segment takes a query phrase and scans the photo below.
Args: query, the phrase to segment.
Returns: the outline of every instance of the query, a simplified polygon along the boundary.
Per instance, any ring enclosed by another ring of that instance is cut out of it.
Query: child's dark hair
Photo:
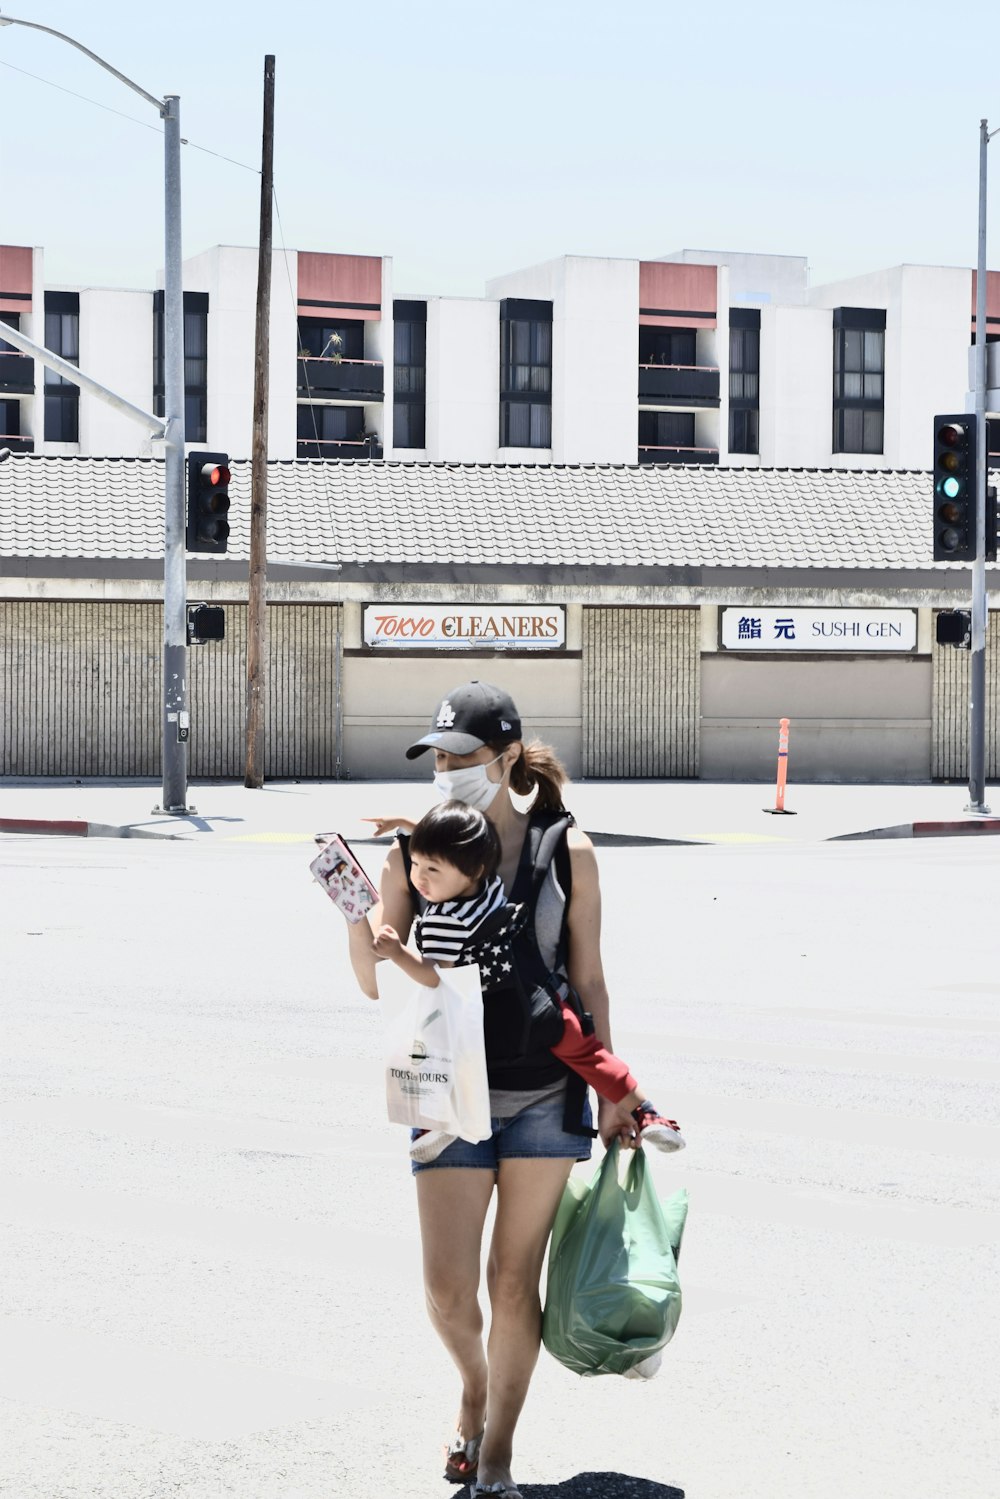
[[[488,882],[496,874],[502,854],[499,837],[491,822],[479,811],[457,800],[448,800],[428,812],[415,826],[410,837],[410,852],[430,858],[438,858],[456,867],[471,880],[481,874]]]

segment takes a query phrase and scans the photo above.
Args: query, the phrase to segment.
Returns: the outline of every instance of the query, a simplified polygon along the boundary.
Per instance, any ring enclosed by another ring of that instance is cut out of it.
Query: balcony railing
[[[671,365],[639,365],[638,400],[648,405],[693,406],[718,407],[720,403],[720,370],[716,367]]]
[[[297,458],[306,458],[367,460],[383,458],[383,449],[380,444],[364,440],[345,440],[299,439],[297,443]]]
[[[32,394],[34,390],[34,361],[32,356],[17,352],[0,352],[0,392],[8,394]]]
[[[334,395],[343,399],[378,401],[383,400],[384,370],[382,362],[328,357],[299,357],[298,362],[298,392],[300,396],[319,395]]]
[[[9,449],[11,453],[34,453],[34,442],[32,438],[13,435],[6,435],[0,434],[0,450]]]
[[[720,451],[716,448],[670,446],[646,446],[640,445],[638,451],[638,460],[640,464],[675,464],[680,465],[703,464],[718,464]]]

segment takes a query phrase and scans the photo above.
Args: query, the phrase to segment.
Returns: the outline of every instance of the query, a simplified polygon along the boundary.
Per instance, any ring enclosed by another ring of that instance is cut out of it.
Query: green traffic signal
[[[973,561],[976,554],[976,489],[977,419],[972,413],[958,416],[935,416],[934,421],[934,514],[933,555],[935,560]]]

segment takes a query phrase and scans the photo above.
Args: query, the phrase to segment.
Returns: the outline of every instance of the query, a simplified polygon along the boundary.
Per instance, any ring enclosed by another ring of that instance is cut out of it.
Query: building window
[[[674,448],[693,449],[695,445],[695,414],[691,412],[657,411],[644,410],[639,412],[639,430],[638,439],[640,448]]]
[[[35,366],[33,357],[22,352],[6,339],[0,335],[0,394],[7,395],[33,394],[35,387]],[[19,314],[15,312],[0,312],[0,334],[7,328],[18,329],[20,325]]]
[[[394,305],[394,363],[393,447],[398,448],[423,449],[426,444],[426,302],[396,301]]]
[[[185,398],[185,440],[189,443],[207,442],[207,327],[209,300],[208,293],[184,292],[184,376]],[[154,360],[153,393],[155,415],[165,415],[163,291],[154,292],[153,356]]]
[[[500,447],[551,448],[552,324],[552,302],[524,299],[506,299],[500,303]]]
[[[0,441],[4,438],[20,438],[21,434],[20,425],[20,402],[13,399],[0,399]]]
[[[424,449],[426,445],[426,416],[424,403],[405,403],[397,401],[394,405],[393,432],[393,444],[396,448],[413,449]]]
[[[639,364],[690,367],[697,367],[697,329],[680,329],[641,325],[639,332]]]
[[[44,441],[75,443],[79,441],[79,387],[45,367],[44,381]],[[75,365],[79,364],[79,293],[45,292],[45,347]]]
[[[987,454],[990,461],[988,466],[992,468],[1000,467],[1000,419],[987,420]]]
[[[730,312],[729,413],[729,452],[740,454],[759,454],[759,378],[760,356],[760,314],[758,309],[731,308]]]
[[[501,405],[501,430],[500,443],[502,447],[551,448],[551,406],[547,404],[503,401]]]
[[[319,404],[299,403],[297,410],[297,456],[313,458],[343,458],[364,459],[381,456],[376,437],[366,431],[364,407],[358,406],[342,406]]]
[[[298,332],[300,348],[300,357],[359,361],[364,359],[364,320],[339,320],[305,317],[299,317],[298,322]]]
[[[882,454],[884,440],[885,311],[881,309],[841,308],[834,310],[834,362],[833,449],[836,453]]]

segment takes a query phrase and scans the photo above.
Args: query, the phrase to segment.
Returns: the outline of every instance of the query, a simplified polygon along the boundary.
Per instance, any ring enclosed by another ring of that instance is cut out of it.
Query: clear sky
[[[974,265],[977,251],[978,121],[1000,127],[1000,2],[981,0],[950,8],[922,0],[841,0],[837,5],[736,0],[505,0],[387,0],[214,3],[210,0],[0,0],[5,12],[70,33],[152,93],[181,95],[185,256],[219,243],[256,243],[260,178],[195,146],[259,167],[263,55],[276,54],[275,241],[293,248],[393,255],[395,292],[480,295],[492,275],[568,253],[649,258],[684,246],[805,255],[813,284],[901,262]],[[13,25],[0,30],[0,243],[44,245],[48,283],[151,286],[162,261],[162,148],[153,109],[63,42]],[[991,148],[990,263],[1000,266],[1000,135]]]

